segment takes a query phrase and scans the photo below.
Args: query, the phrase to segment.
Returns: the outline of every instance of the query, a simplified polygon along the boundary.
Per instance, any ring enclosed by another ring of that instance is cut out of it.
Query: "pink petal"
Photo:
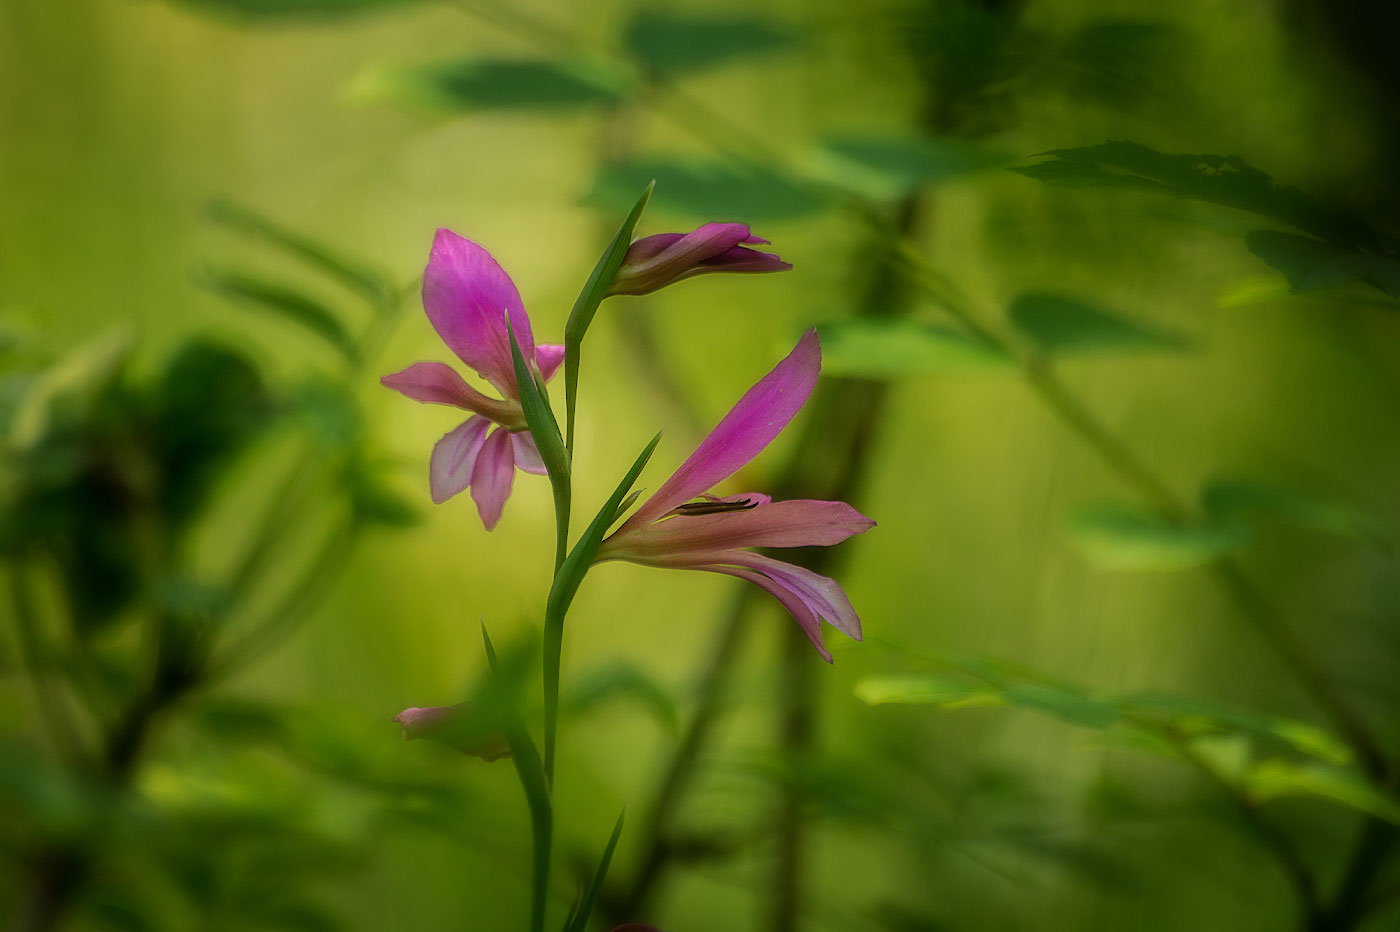
[[[783,583],[754,571],[738,567],[716,565],[702,568],[711,571],[729,575],[749,581],[773,595],[793,617],[825,661],[831,663],[833,658],[824,645],[818,614],[803,596]]]
[[[816,383],[820,370],[820,348],[817,332],[813,329],[806,332],[793,351],[768,374],[749,390],[684,463],[624,525],[623,530],[642,526],[707,490],[749,462],[779,434],[806,402]]]
[[[750,509],[706,515],[674,515],[651,524],[630,528],[609,539],[606,551],[642,556],[647,563],[661,563],[667,555],[756,547],[785,547],[830,546],[870,529],[875,523],[846,503],[811,500],[790,500],[758,505]],[[747,496],[730,496],[725,500],[742,500]]]
[[[543,378],[547,382],[553,378],[564,359],[565,348],[563,344],[538,344],[535,349],[535,360]]]
[[[418,362],[399,372],[381,377],[382,384],[414,400],[426,403],[449,405],[480,414],[497,421],[519,419],[513,406],[505,402],[485,396],[472,387],[451,367],[439,362]]]
[[[513,452],[512,433],[499,427],[486,441],[477,458],[471,480],[472,495],[486,530],[492,530],[500,518],[505,503],[511,492],[515,468]]]
[[[538,475],[547,475],[547,469],[539,452],[538,448],[531,435],[527,432],[519,432],[510,434],[512,445],[515,465],[523,471]]]
[[[422,292],[425,311],[435,329],[449,347],[469,366],[488,380],[509,399],[517,399],[510,344],[505,322],[507,311],[523,356],[532,359],[535,349],[529,321],[519,294],[512,281],[487,250],[450,230],[440,229],[436,234],[425,273]]]
[[[473,416],[442,437],[434,447],[430,460],[430,488],[432,500],[439,505],[461,492],[469,485],[479,455],[491,423],[483,417]]]

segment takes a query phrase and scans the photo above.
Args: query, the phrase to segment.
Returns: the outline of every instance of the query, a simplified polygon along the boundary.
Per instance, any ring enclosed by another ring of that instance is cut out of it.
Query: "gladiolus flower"
[[[489,762],[511,755],[506,739],[501,733],[476,733],[463,727],[463,720],[469,717],[470,703],[461,703],[446,707],[411,707],[404,710],[391,720],[401,724],[403,740],[426,739],[439,740],[465,754],[476,756]]]
[[[749,391],[670,478],[600,546],[596,561],[621,560],[652,566],[700,570],[730,575],[753,582],[773,595],[794,618],[827,662],[832,659],[822,642],[820,623],[822,618],[853,639],[861,640],[860,620],[837,581],[746,548],[832,546],[875,525],[847,503],[810,500],[773,501],[759,492],[715,498],[707,491],[748,463],[784,429],[810,396],[820,372],[820,348],[816,330],[808,330],[791,353]]]
[[[563,359],[563,345],[536,344],[521,298],[511,279],[485,248],[448,230],[440,229],[436,234],[424,276],[422,298],[429,321],[447,346],[471,369],[488,381],[504,398],[493,399],[472,388],[452,367],[440,362],[417,362],[403,371],[382,377],[381,383],[419,402],[450,405],[473,413],[471,417],[437,441],[430,459],[430,490],[434,502],[441,504],[469,487],[486,530],[493,529],[511,492],[515,469],[542,475],[547,472],[533,439],[527,430],[514,373],[506,314],[524,359],[546,380],[552,378]]]
[[[711,222],[687,234],[675,233],[658,234],[642,238],[632,243],[607,293],[637,295],[646,294],[683,279],[711,272],[772,272],[788,270],[793,267],[776,255],[745,248],[749,245],[768,244],[767,240],[752,235],[748,226],[737,223],[715,223]]]

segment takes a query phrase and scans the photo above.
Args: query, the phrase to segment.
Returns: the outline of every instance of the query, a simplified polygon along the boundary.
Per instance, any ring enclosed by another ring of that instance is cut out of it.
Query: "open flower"
[[[711,222],[687,234],[667,233],[644,237],[631,244],[609,290],[609,294],[646,294],[683,279],[711,272],[771,272],[788,270],[793,267],[776,255],[745,248],[754,244],[768,244],[767,240],[754,236],[745,224]]]
[[[469,487],[487,531],[494,527],[511,492],[515,468],[543,475],[546,471],[534,441],[527,430],[514,373],[506,314],[524,359],[548,381],[563,361],[563,345],[535,344],[523,303],[513,282],[485,248],[449,230],[440,229],[436,234],[424,276],[422,292],[425,313],[442,340],[464,363],[498,390],[503,398],[490,398],[470,386],[452,367],[440,362],[417,362],[403,371],[381,378],[383,384],[419,402],[451,405],[473,414],[436,443],[430,461],[430,488],[433,501],[440,504]]]
[[[822,618],[853,639],[861,639],[860,621],[838,582],[806,569],[745,548],[832,546],[875,525],[847,503],[810,500],[773,501],[759,492],[715,498],[707,491],[748,463],[784,429],[810,396],[820,372],[820,348],[816,330],[808,330],[791,353],[749,391],[670,478],[600,547],[596,561],[623,560],[645,565],[709,571],[743,578],[767,590],[789,611],[826,661],[832,659],[822,643],[820,624]]]

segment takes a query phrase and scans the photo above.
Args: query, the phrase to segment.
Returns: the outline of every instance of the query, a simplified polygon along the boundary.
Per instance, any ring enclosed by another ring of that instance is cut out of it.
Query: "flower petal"
[[[677,506],[707,490],[745,465],[767,446],[786,426],[810,396],[820,372],[820,348],[817,332],[813,329],[806,332],[792,352],[767,375],[751,388],[682,465],[624,525],[623,530],[649,523]]]
[[[547,382],[553,378],[564,359],[565,348],[563,344],[540,344],[535,347],[535,356],[536,364],[543,378]]]
[[[510,434],[513,448],[514,461],[516,466],[525,472],[538,475],[547,475],[547,469],[543,461],[537,446],[529,432],[520,432]]]
[[[425,273],[422,292],[424,308],[433,326],[444,341],[465,363],[488,380],[509,399],[518,399],[505,316],[507,311],[523,356],[532,359],[535,349],[529,321],[519,294],[512,281],[487,250],[447,229],[439,229],[436,234]]]
[[[764,589],[776,598],[796,621],[825,661],[831,664],[832,656],[825,646],[822,638],[819,614],[799,592],[780,581],[751,570],[733,566],[715,565],[700,568],[747,580]]]
[[[449,405],[480,414],[498,422],[518,420],[519,416],[511,404],[485,396],[472,387],[450,366],[437,362],[418,362],[399,372],[381,377],[382,384],[414,400],[426,403]]]
[[[645,555],[648,564],[668,555],[754,547],[785,547],[830,546],[873,528],[874,522],[846,503],[814,500],[789,500],[763,504],[748,509],[711,514],[677,514],[653,523],[626,529],[605,545],[610,551]],[[747,496],[731,496],[723,501],[742,500]]]
[[[441,504],[462,491],[469,485],[480,452],[491,424],[485,417],[473,416],[442,437],[434,447],[430,460],[430,488],[432,500],[437,504]]]
[[[499,427],[486,441],[477,458],[471,481],[472,495],[486,530],[492,530],[500,518],[505,503],[511,493],[515,468],[511,432]]]

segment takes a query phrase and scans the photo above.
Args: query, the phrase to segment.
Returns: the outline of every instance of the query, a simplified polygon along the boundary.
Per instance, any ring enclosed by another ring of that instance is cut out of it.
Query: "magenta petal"
[[[819,614],[801,594],[783,582],[754,571],[738,567],[715,565],[704,569],[737,577],[751,582],[773,595],[793,617],[825,661],[831,664],[832,656],[825,647],[821,632]]]
[[[780,433],[805,403],[815,386],[820,370],[820,348],[817,332],[813,329],[806,332],[793,351],[768,374],[749,390],[684,463],[626,523],[623,530],[642,526],[710,488],[748,463]]]
[[[537,446],[532,437],[528,432],[511,433],[511,440],[515,465],[523,471],[538,475],[547,475],[547,469],[543,461]]]
[[[740,551],[733,555],[732,563],[756,570],[793,592],[826,621],[853,639],[862,640],[860,620],[841,586],[834,580],[804,568],[755,553]]]
[[[517,416],[513,406],[505,402],[485,396],[472,387],[451,367],[439,362],[418,362],[399,372],[381,377],[382,384],[414,400],[426,403],[449,405],[480,414],[497,421],[507,420]]]
[[[542,376],[546,382],[552,379],[564,359],[565,349],[564,344],[540,344],[535,347],[535,360]]]
[[[486,530],[492,530],[500,518],[505,503],[511,493],[515,469],[512,434],[501,427],[489,436],[477,457],[471,480],[472,495]]]
[[[630,528],[615,541],[611,549],[644,556],[647,563],[664,563],[667,555],[756,547],[781,547],[830,546],[873,528],[874,522],[846,503],[811,500],[787,500],[762,504],[749,509],[708,515],[674,515],[650,525]],[[742,500],[749,496],[729,496],[725,500]]]
[[[446,229],[439,229],[434,240],[424,278],[422,293],[424,308],[433,326],[444,341],[465,363],[489,381],[508,398],[517,399],[510,344],[505,322],[507,311],[523,356],[528,360],[534,356],[534,343],[529,321],[519,294],[510,278],[489,253],[479,245]]]
[[[440,439],[434,447],[430,460],[430,488],[432,500],[439,505],[461,492],[469,485],[480,452],[491,424],[486,418],[473,416]]]

